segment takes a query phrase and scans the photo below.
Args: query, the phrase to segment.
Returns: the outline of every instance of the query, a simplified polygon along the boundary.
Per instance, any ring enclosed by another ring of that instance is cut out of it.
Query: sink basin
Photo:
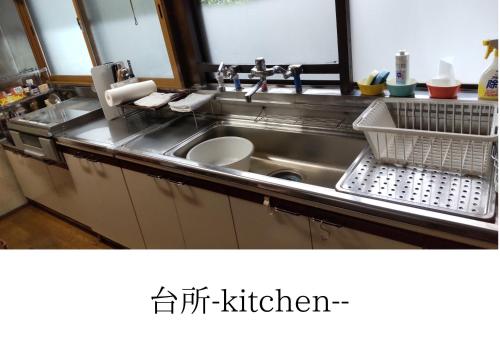
[[[187,139],[167,154],[186,159],[189,151],[198,144],[211,139],[230,136],[245,138],[252,142],[254,146],[254,150],[250,160],[249,171],[254,173],[331,188],[334,188],[337,182],[362,150],[366,147],[366,141],[362,138],[339,134],[329,131],[312,131],[298,127],[283,127],[271,126],[259,123],[229,120],[217,123]]]
[[[248,171],[250,166],[250,158],[254,149],[252,142],[245,138],[234,136],[223,136],[202,142],[191,149],[187,155],[187,159],[202,163]]]

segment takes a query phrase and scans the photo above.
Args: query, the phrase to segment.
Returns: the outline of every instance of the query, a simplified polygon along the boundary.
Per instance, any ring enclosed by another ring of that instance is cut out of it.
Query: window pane
[[[482,39],[498,38],[497,30],[498,22],[498,0],[421,0],[417,1],[385,0],[372,1],[362,0],[350,0],[353,70],[355,81],[364,78],[374,69],[386,68],[391,71],[391,77],[394,77],[395,65],[395,53],[402,48],[410,52],[410,76],[420,82],[426,82],[437,75],[440,57],[455,56],[455,77],[464,83],[477,83],[482,72],[488,64],[483,58],[485,49],[482,45]]]
[[[267,64],[315,64],[334,63],[338,61],[335,4],[334,0],[229,0],[201,0],[203,21],[208,41],[210,61],[216,63],[221,61],[237,64],[253,64],[256,57],[264,57]]]
[[[12,1],[0,1],[0,38],[3,37],[3,44],[6,48],[2,48],[2,44],[0,44],[0,67],[9,67],[10,71],[2,71],[0,68],[0,76],[19,72],[37,66],[30,46],[22,25],[21,21],[16,10],[15,3]],[[8,64],[14,64],[12,66]],[[1,38],[0,43],[2,42]]]
[[[124,61],[130,59],[136,76],[141,77],[172,78],[173,75],[163,35],[157,13],[155,2],[151,0],[132,1],[132,8],[130,0],[85,0],[84,3],[87,16],[101,62]],[[137,26],[134,17],[134,13],[137,20]]]
[[[71,0],[28,0],[27,3],[50,69],[53,74],[62,75],[90,75],[90,69],[92,66],[91,60],[81,31],[76,20],[76,13]]]
[[[0,28],[0,80],[4,76],[15,74],[18,72],[15,61],[7,41],[5,37],[1,25]]]

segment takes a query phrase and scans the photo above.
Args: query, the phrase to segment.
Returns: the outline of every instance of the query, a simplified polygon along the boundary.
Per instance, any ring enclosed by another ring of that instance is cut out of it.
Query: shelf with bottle
[[[7,110],[14,106],[21,104],[41,96],[51,93],[52,91],[48,84],[49,72],[47,68],[33,69],[35,68],[26,70],[14,75],[5,76],[0,78],[0,110]]]

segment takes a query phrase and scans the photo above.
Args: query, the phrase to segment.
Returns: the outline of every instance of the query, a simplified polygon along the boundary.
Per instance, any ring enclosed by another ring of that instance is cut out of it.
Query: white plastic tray
[[[353,124],[354,129],[364,132],[374,155],[378,161],[398,165],[410,165],[420,167],[432,167],[440,170],[480,176],[487,174],[491,167],[491,156],[492,144],[497,140],[497,133],[498,105],[493,102],[467,102],[452,100],[426,100],[386,98],[375,100],[360,116]]]

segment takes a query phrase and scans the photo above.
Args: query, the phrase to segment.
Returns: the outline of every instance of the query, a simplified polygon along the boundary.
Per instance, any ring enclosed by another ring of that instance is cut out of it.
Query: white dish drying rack
[[[497,104],[493,102],[467,102],[452,100],[431,100],[385,98],[375,100],[356,120],[352,125],[355,130],[363,131],[377,161],[398,165],[408,165],[425,168],[433,168],[443,171],[457,172],[463,175],[483,176],[488,175],[492,164],[491,156],[493,143],[497,140],[498,108]]]

